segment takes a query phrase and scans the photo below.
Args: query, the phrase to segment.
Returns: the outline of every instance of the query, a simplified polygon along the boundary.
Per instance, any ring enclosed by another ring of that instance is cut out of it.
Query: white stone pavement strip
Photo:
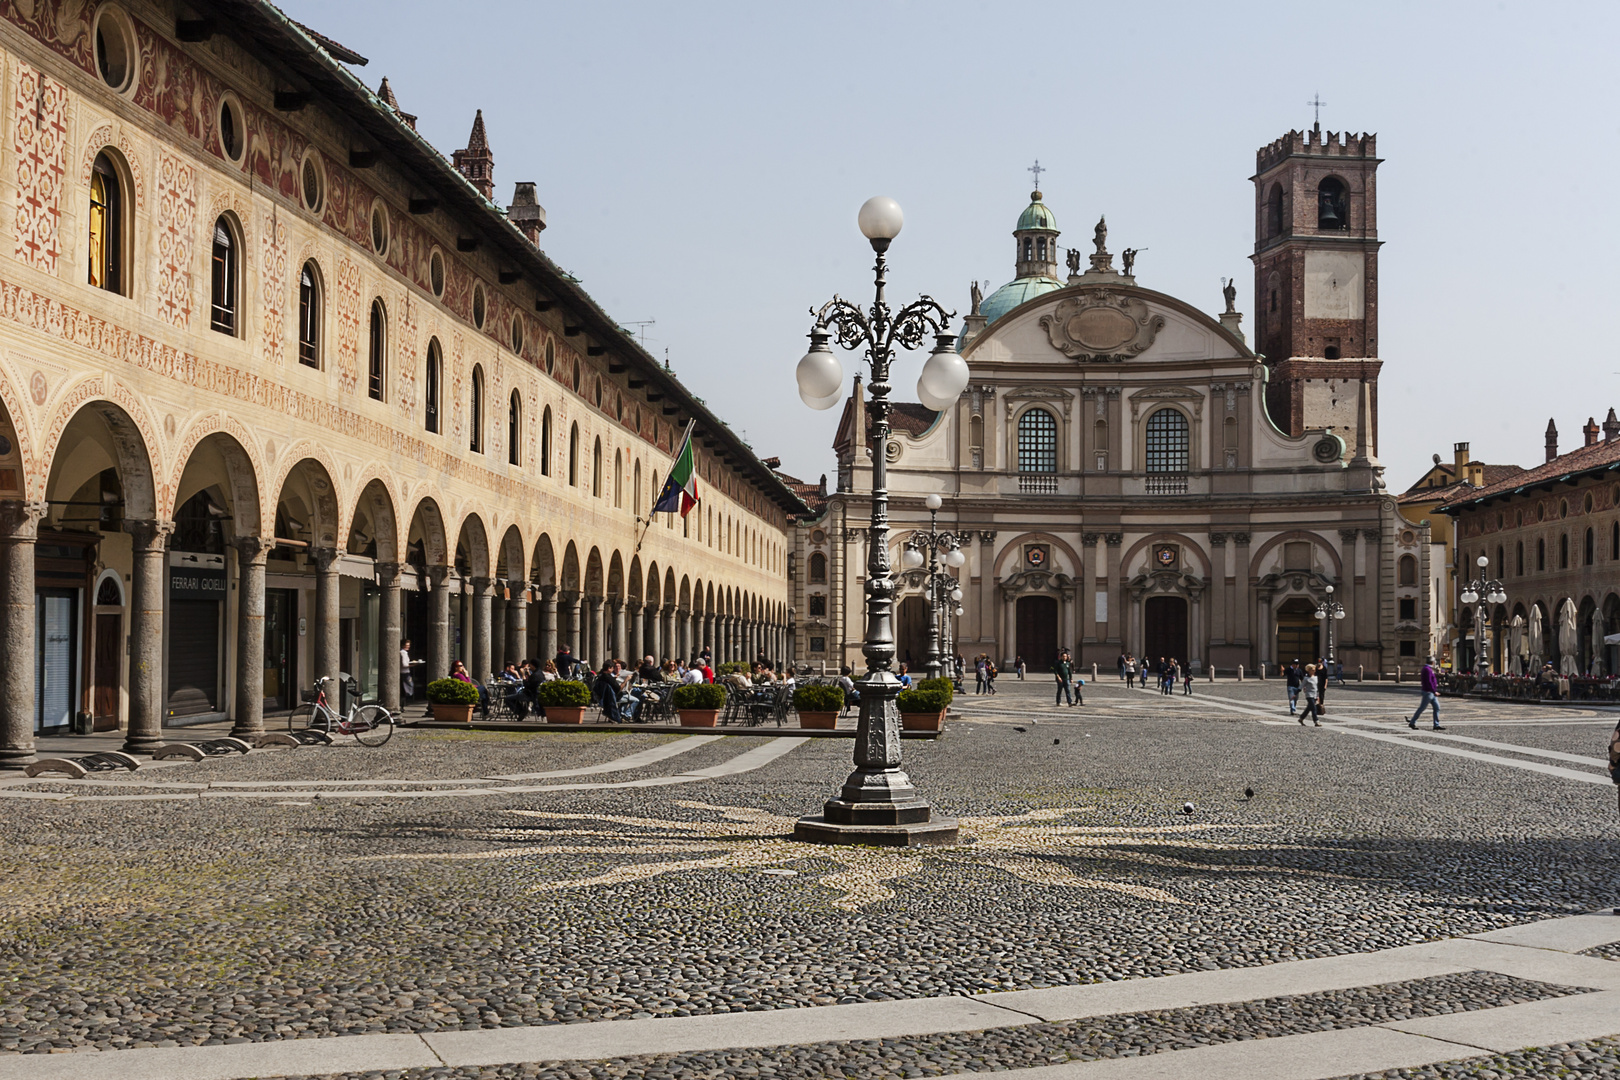
[[[539,792],[626,789],[685,784],[748,772],[774,761],[809,741],[806,737],[777,737],[718,764],[670,775],[615,782],[584,782],[553,784],[509,784],[507,780],[577,776],[641,769],[724,737],[718,735],[693,736],[588,768],[472,780],[408,780],[232,782],[184,785],[186,790],[157,793],[101,794],[110,787],[126,791],[139,781],[101,782],[84,793],[0,790],[0,797],[57,800],[71,799],[88,803],[217,799],[303,798],[329,800],[392,799],[432,799],[486,797]],[[398,790],[399,787],[445,784],[445,790]],[[43,779],[39,782],[60,783],[64,781]],[[165,788],[182,786],[165,783]]]
[[[1432,739],[1469,744],[1528,756],[1541,757],[1607,769],[1608,765],[1606,759],[1578,755],[1536,747],[1475,738],[1419,728],[1420,735],[1408,738]]]
[[[237,1080],[241,1078],[436,1067],[475,1067],[527,1061],[585,1061],[634,1056],[918,1036],[1315,993],[1476,970],[1592,988],[1597,992],[1503,1007],[1353,1029],[1269,1038],[1121,1059],[1075,1063],[999,1073],[1015,1080],[1142,1080],[1196,1076],[1201,1080],[1306,1080],[1438,1063],[1504,1050],[1620,1035],[1620,964],[1568,951],[1620,940],[1620,916],[1594,915],[1546,921],[1486,934],[1363,954],[1119,982],[1016,992],[725,1014],[404,1035],[367,1035],[202,1047],[144,1049],[5,1057],[0,1073],[8,1080]]]
[[[1608,786],[1612,784],[1611,778],[1603,772],[1580,772],[1558,766],[1482,753],[1433,741],[1415,740],[1409,737],[1386,733],[1352,725],[1336,725],[1329,729],[1340,733],[1446,755],[1481,761],[1557,777]]]

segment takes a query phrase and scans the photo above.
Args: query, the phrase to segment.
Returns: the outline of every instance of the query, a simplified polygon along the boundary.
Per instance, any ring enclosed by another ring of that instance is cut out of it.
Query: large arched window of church
[[[1020,492],[1051,493],[1056,491],[1057,451],[1057,425],[1053,414],[1043,408],[1032,408],[1021,416],[1018,423],[1018,470],[1020,474]]]
[[[1181,493],[1186,492],[1186,474],[1189,467],[1190,439],[1187,418],[1178,410],[1169,407],[1159,409],[1148,418],[1145,431],[1145,470],[1148,474],[1148,494]]]
[[[1265,234],[1268,238],[1280,235],[1284,230],[1284,217],[1283,213],[1284,197],[1283,189],[1280,183],[1274,183],[1268,195],[1266,207],[1266,225]]]
[[[1318,228],[1325,230],[1346,230],[1350,227],[1347,189],[1343,182],[1332,176],[1323,180],[1318,186]]]

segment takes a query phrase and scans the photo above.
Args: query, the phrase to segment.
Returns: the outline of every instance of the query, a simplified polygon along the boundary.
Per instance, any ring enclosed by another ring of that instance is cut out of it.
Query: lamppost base
[[[794,830],[794,839],[803,842],[836,845],[854,845],[909,848],[956,845],[959,841],[958,822],[953,818],[931,818],[927,804],[917,799],[922,811],[922,820],[881,824],[862,815],[863,820],[850,822],[833,820],[831,813],[820,817],[799,818]],[[837,801],[827,803],[829,812]]]

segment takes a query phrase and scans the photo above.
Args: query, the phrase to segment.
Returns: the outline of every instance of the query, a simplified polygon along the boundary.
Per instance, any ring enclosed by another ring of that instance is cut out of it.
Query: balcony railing
[[[1056,474],[1050,473],[1019,473],[1019,491],[1023,494],[1058,494],[1058,478]]]
[[[1188,494],[1188,476],[1183,473],[1151,473],[1146,476],[1145,489],[1147,494],[1153,495],[1176,494]]]

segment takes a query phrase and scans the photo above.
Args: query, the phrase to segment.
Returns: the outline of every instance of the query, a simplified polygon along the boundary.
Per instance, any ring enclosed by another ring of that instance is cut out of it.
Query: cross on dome
[[[1040,166],[1038,159],[1036,159],[1033,165],[1026,170],[1032,173],[1034,180],[1034,187],[1038,192],[1040,188],[1039,176],[1043,172],[1050,171]]]

